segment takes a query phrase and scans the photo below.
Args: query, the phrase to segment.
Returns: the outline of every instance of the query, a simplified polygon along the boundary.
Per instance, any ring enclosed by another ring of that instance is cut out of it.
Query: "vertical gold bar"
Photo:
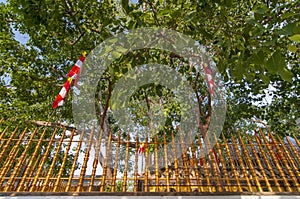
[[[105,162],[106,166],[106,168],[109,168],[110,169],[110,173],[109,177],[111,178],[107,178],[107,180],[109,183],[110,186],[111,184],[113,172],[111,172],[111,170],[113,167],[112,153],[111,147],[112,143],[112,132],[110,132],[108,139],[108,143],[106,153],[106,157],[107,157]],[[129,148],[128,149],[129,151]],[[111,189],[110,190],[111,192]]]
[[[106,152],[106,156],[104,162],[103,169],[103,173],[101,181],[100,192],[101,192],[105,191],[106,181],[107,175],[108,159],[110,159],[109,154],[110,150],[110,146],[112,137],[112,133],[110,131],[109,136],[107,141]]]
[[[40,148],[46,132],[46,129],[45,129],[40,137],[36,147],[33,153],[30,158],[29,162],[23,175],[20,183],[17,189],[17,192],[19,192],[23,190],[25,182],[27,179],[27,177],[29,173],[33,168],[32,169],[32,164],[33,164],[36,158],[36,156]]]
[[[300,142],[295,136],[294,138],[298,146],[298,147],[300,151]]]
[[[45,152],[39,165],[39,167],[36,174],[35,175],[32,185],[33,186],[31,186],[29,191],[31,192],[36,191],[35,189],[39,180],[40,174],[42,174],[43,171],[44,173],[44,165],[48,156],[48,152],[49,153],[53,142],[57,131],[57,129],[55,129],[54,132],[53,132],[48,145]]]
[[[138,190],[138,183],[137,179],[138,171],[138,151],[140,143],[139,144],[139,139],[138,134],[136,134],[136,138],[135,151],[135,160],[134,175],[134,192],[137,192]]]
[[[191,156],[192,160],[192,162],[193,162],[191,166],[194,168],[195,176],[193,177],[193,181],[195,181],[194,177],[195,178],[196,176],[196,181],[198,189],[198,192],[202,191],[201,190],[200,184],[199,173],[198,163],[196,159],[196,153],[195,146],[192,140],[191,141],[191,142],[192,158]]]
[[[112,188],[112,190],[110,191],[115,192],[116,188],[116,180],[118,165],[118,161],[120,148],[121,142],[121,135],[119,130],[118,135],[118,137],[116,150],[115,161],[113,173]]]
[[[70,191],[72,185],[72,181],[74,173],[76,168],[77,162],[79,155],[83,139],[84,133],[84,129],[81,134],[75,151],[73,163],[71,169],[69,178],[66,186],[65,191],[66,192]]]
[[[149,152],[148,147],[148,137],[146,137],[145,142],[145,148],[144,152],[145,156],[145,169],[144,184],[144,191],[147,192],[149,191],[148,184],[149,183],[148,180],[149,175],[148,174],[149,171],[148,166],[148,150]]]
[[[77,187],[77,192],[78,192],[82,191],[83,187],[83,183],[86,173],[87,165],[89,157],[90,153],[89,155],[91,149],[94,135],[95,131],[95,126],[93,125],[88,141],[88,143],[86,149],[84,158],[83,163],[81,170],[79,179]],[[101,132],[101,129],[100,130]]]
[[[265,172],[265,168],[263,168],[260,158],[257,154],[259,153],[256,150],[250,137],[246,134],[246,136],[252,151],[258,166],[260,170],[260,172],[261,172],[267,187],[270,192],[273,192],[273,190],[271,186],[267,176]],[[280,187],[278,183],[277,181],[277,183],[278,187],[276,187],[280,189]],[[276,186],[276,183],[275,184]]]
[[[299,171],[300,165],[300,161],[297,160],[297,157],[295,156],[298,156],[297,151],[295,148],[290,151],[285,144],[281,141],[279,137],[277,136],[278,141],[279,139],[279,143],[283,149],[284,150],[282,150],[284,154],[288,159],[289,160],[288,164],[290,164],[296,174],[296,176],[300,176],[300,169]],[[294,158],[290,156],[293,155],[294,157]],[[294,146],[290,146],[289,145],[287,146],[292,147]],[[292,142],[291,145],[293,145]],[[298,163],[296,162],[298,161]]]
[[[296,152],[298,152],[297,154],[298,164],[297,164],[299,168],[300,166],[300,156],[299,158],[300,154],[298,157],[299,150],[300,152],[300,141],[295,137],[294,136],[295,143],[296,141],[295,146],[293,146]],[[290,145],[293,145],[289,140],[288,141]]]
[[[2,151],[2,148],[5,143],[5,140],[2,140],[4,136],[8,130],[9,127],[8,126],[6,127],[5,128],[0,135],[0,151]],[[1,155],[0,158],[2,157]]]
[[[212,191],[212,186],[208,170],[207,165],[206,159],[206,155],[205,155],[200,154],[200,158],[202,158],[203,168],[204,174],[207,184],[208,192],[212,192],[213,190]],[[202,142],[202,139],[200,133],[198,133],[198,141],[200,149],[200,151],[203,151],[203,154],[205,154],[204,149]]]
[[[182,154],[183,160],[183,164],[184,170],[186,181],[187,191],[190,192],[191,192],[191,185],[190,178],[190,174],[188,166],[188,162],[186,154],[187,149],[184,142],[182,132],[180,128],[179,129],[179,134],[181,145]]]
[[[129,158],[129,149],[130,137],[128,133],[127,138],[126,145],[125,160],[124,174],[123,178],[122,189],[123,192],[126,192],[127,186],[127,174]]]
[[[259,148],[259,151],[263,158],[265,163],[266,163],[267,166],[272,178],[274,178],[271,180],[274,180],[275,185],[278,189],[279,192],[282,192],[282,189],[279,183],[278,182],[277,178],[272,167],[269,162],[268,157],[267,157],[265,152],[262,146],[261,141],[257,136],[255,136],[256,142]]]
[[[243,160],[240,153],[239,149],[237,145],[237,143],[234,137],[231,134],[231,139],[233,143],[234,148],[237,155],[239,164],[243,173],[245,177],[248,188],[249,193],[250,192],[254,192],[253,191],[250,180],[249,179],[246,168],[245,167]]]
[[[174,135],[174,131],[172,131],[172,143],[174,155],[175,156],[174,161],[175,176],[176,180],[176,192],[182,191],[180,189],[180,183],[181,185],[179,178],[178,163],[177,153],[175,139]]]
[[[299,151],[297,151],[296,147],[294,145],[290,140],[291,139],[287,139],[288,143],[289,148],[290,147],[294,157],[294,160],[293,161],[297,169],[298,166],[300,169],[300,158],[299,154],[300,152],[300,148],[299,146]],[[285,146],[283,142],[281,141],[280,141],[281,145]],[[294,138],[296,142],[297,145],[297,140],[298,139]],[[280,140],[278,137],[277,135],[278,140]],[[298,165],[297,163],[298,161]]]
[[[28,177],[30,178],[28,183],[23,191],[28,191],[31,186],[32,186],[32,181],[33,183],[34,176],[37,170],[38,165],[40,162],[42,156],[40,155],[42,154],[38,154],[37,158],[34,159],[35,162],[34,163],[31,170],[30,169]]]
[[[222,183],[221,185],[220,174],[221,176],[220,172],[217,158],[215,154],[213,152],[214,149],[212,149],[209,153],[210,162],[211,162],[215,176],[214,176],[217,182],[216,185],[217,185],[217,189],[215,189],[219,192],[222,192],[223,190]]]
[[[13,147],[9,153],[9,154],[6,160],[2,162],[4,162],[4,164],[2,168],[1,167],[0,178],[0,187],[1,187],[4,181],[4,178],[9,170],[12,166],[15,161],[16,161],[16,157],[18,153],[20,148],[19,146],[20,144],[23,140],[27,130],[27,128],[25,128],[25,129],[22,133],[20,137]],[[15,134],[16,133],[12,133],[12,134],[9,139],[13,139],[13,138]],[[11,141],[7,141],[7,146],[6,144],[4,148],[7,148],[10,142]],[[2,154],[1,154],[0,158],[4,155]],[[5,150],[6,152],[6,149],[3,149],[3,151]],[[15,132],[17,129],[16,127]]]
[[[165,168],[166,180],[167,192],[170,192],[170,183],[169,168],[168,161],[167,146],[166,137],[166,133],[164,133],[164,139],[163,143],[164,147],[164,154]]]
[[[89,192],[91,192],[94,185],[94,181],[96,173],[97,167],[99,161],[99,157],[101,152],[101,145],[103,133],[104,132],[100,129],[99,139],[98,137],[96,140],[95,153],[95,157],[94,157],[92,169],[91,178],[89,186]]]
[[[268,142],[268,141],[264,135],[263,131],[261,130],[263,129],[260,129],[260,133],[269,152],[269,154],[270,154],[273,161],[274,162],[277,169],[279,173],[283,180],[284,184],[287,189],[287,191],[292,192],[291,186],[290,185],[286,178],[286,177],[280,164],[269,143]],[[268,161],[268,159],[264,159],[267,161]]]
[[[6,143],[4,147],[1,151],[0,156],[0,162],[4,162],[3,160],[4,154],[5,154],[9,153],[7,151],[9,148],[14,137],[15,136],[18,129],[18,127],[16,127],[10,136]],[[27,128],[25,128],[25,129],[21,135],[22,136],[23,134],[23,138],[27,130]],[[19,138],[18,142],[20,140]],[[16,146],[15,144],[14,146]]]
[[[14,188],[15,180],[16,177],[22,168],[21,166],[25,165],[23,164],[26,159],[25,159],[30,145],[31,145],[33,139],[38,130],[36,128],[33,133],[32,133],[26,146],[20,157],[19,156],[18,161],[16,165],[13,170],[12,175],[11,173],[10,178],[7,183],[4,190],[5,192],[10,191],[16,191],[12,188]]]
[[[220,157],[220,161],[222,165],[222,171],[223,171],[226,182],[227,187],[228,185],[229,192],[232,192],[231,185],[229,178],[228,171],[227,173],[226,167],[226,163],[224,157],[223,157],[221,148],[218,140],[215,134],[214,137],[216,141],[216,147]]]
[[[2,147],[2,142],[1,141],[8,129],[8,126],[6,126],[4,130],[1,132],[0,137],[0,150]],[[4,142],[3,141],[3,143],[4,143]]]
[[[95,149],[94,147],[95,151],[95,156],[93,162],[92,168],[91,177],[89,185],[88,192],[91,192],[93,189],[95,177],[98,163],[99,159],[100,147],[100,142],[102,141],[96,140]]]
[[[159,192],[159,175],[158,160],[158,149],[157,136],[155,136],[154,141],[154,153],[155,169],[155,191],[158,192]]]
[[[222,134],[223,140],[226,151],[227,152],[231,167],[232,167],[233,173],[236,180],[237,185],[238,187],[238,191],[241,192],[243,191],[240,183],[239,178],[236,167],[235,166],[234,162],[232,158],[232,155],[229,148],[228,144],[226,140],[226,138],[222,132]]]
[[[65,165],[69,154],[68,154],[71,147],[71,146],[75,132],[75,131],[74,129],[71,133],[68,144],[66,148],[66,150],[63,158],[62,161],[59,172],[58,173],[56,181],[54,185],[54,189],[53,192],[56,192],[58,189],[59,183],[61,183],[61,177],[65,168]]]
[[[217,182],[216,185],[217,185],[216,190],[220,192],[222,192],[223,189],[220,180],[220,171],[217,158],[215,149],[212,147],[209,139],[206,135],[205,137],[203,137],[206,147],[206,148],[210,150],[209,152],[208,150],[208,157],[210,164],[210,166],[212,170],[215,175],[214,178],[215,178]]]
[[[250,172],[251,172],[255,181],[255,183],[257,187],[259,192],[263,192],[263,190],[260,183],[259,179],[258,179],[256,174],[255,171],[251,158],[249,157],[249,153],[247,148],[244,143],[244,142],[241,137],[240,133],[238,133],[238,135],[239,141],[244,153],[246,161],[248,164],[249,169],[250,167]],[[252,185],[250,184],[249,184],[250,186]]]
[[[294,168],[295,174],[289,164],[294,165],[294,163],[284,144],[280,141],[281,145],[281,147],[280,148],[277,142],[274,138],[272,134],[269,131],[269,136],[271,137],[272,141],[274,144],[276,149],[279,153],[279,156],[283,163],[289,175],[293,182],[293,186],[296,187],[298,192],[300,192],[300,186],[295,175],[296,172],[297,176],[300,176],[299,172],[298,171],[299,168],[295,168],[295,165]],[[288,163],[287,159],[288,157],[289,161]]]
[[[56,161],[59,155],[59,152],[65,136],[66,130],[64,130],[62,134],[56,150],[53,158],[45,180],[43,184],[42,191],[43,192],[45,192],[48,187],[50,188],[49,185],[50,179],[55,166]]]

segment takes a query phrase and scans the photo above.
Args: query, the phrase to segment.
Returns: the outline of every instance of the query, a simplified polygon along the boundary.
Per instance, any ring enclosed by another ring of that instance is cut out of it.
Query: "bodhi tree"
[[[186,35],[205,46],[225,81],[224,85],[228,91],[227,96],[228,111],[224,129],[224,134],[236,131],[236,127],[242,119],[258,118],[268,123],[273,131],[281,135],[290,134],[298,135],[295,129],[295,121],[299,116],[299,43],[300,39],[299,20],[300,6],[298,1],[246,1],[224,0],[219,1],[209,0],[171,1],[167,0],[141,1],[99,1],[85,0],[81,1],[65,0],[60,1],[50,0],[8,0],[5,4],[1,2],[1,33],[0,37],[1,47],[1,101],[2,117],[8,125],[21,122],[45,121],[55,125],[63,121],[67,126],[73,123],[71,96],[70,94],[64,106],[52,111],[51,104],[66,79],[66,75],[74,62],[83,51],[89,52],[102,42],[116,34],[143,27],[161,27],[176,31]],[[95,98],[97,114],[102,120],[101,127],[107,137],[110,132],[117,133],[118,127],[109,115],[111,92],[116,82],[125,74],[136,66],[152,62],[166,64],[185,75],[195,91],[200,114],[197,122],[200,131],[205,132],[209,126],[211,113],[210,108],[210,97],[206,83],[190,66],[188,62],[174,53],[157,50],[143,49],[123,55],[111,65],[101,78]],[[166,124],[161,129],[161,133],[176,130],[173,124],[180,121],[180,107],[173,99],[173,93],[162,85],[148,84],[137,90],[131,99],[131,107],[136,120],[147,127],[152,125],[150,113],[157,111],[166,115]],[[269,87],[276,88],[270,91],[273,96],[271,103],[258,105],[266,95]],[[16,31],[29,36],[26,44],[19,43],[15,37]]]

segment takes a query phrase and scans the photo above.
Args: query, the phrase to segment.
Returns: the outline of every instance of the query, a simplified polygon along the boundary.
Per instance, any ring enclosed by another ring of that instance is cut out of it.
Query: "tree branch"
[[[150,100],[148,96],[148,94],[145,99],[146,100],[147,108],[147,115],[149,119],[149,125],[150,131],[151,131],[153,127],[152,114],[151,113]]]
[[[36,124],[40,126],[46,126],[50,127],[61,128],[71,131],[75,131],[77,132],[76,128],[74,127],[69,126],[61,124],[61,123],[52,122],[42,121],[34,120],[32,120],[28,122],[30,122]]]
[[[199,76],[199,72],[196,77],[196,79],[194,83],[195,94],[196,94],[198,105],[198,113],[201,114],[197,116],[197,120],[198,126],[200,130],[203,134],[203,136],[205,136],[208,128],[209,122],[210,124],[211,114],[211,98],[209,94],[208,97],[208,113],[206,114],[201,107],[202,103],[204,99],[207,95],[207,93],[206,93],[200,97],[197,91],[197,84]],[[203,117],[205,118],[205,122],[204,124],[201,120],[201,117]]]
[[[108,87],[108,93],[105,101],[105,105],[104,110],[101,102],[100,103],[100,107],[101,105],[100,110],[101,108],[100,113],[101,116],[100,121],[100,128],[104,130],[105,131],[104,126],[105,120],[107,120],[107,113],[109,106],[109,101],[111,96],[112,88],[113,83],[109,80]],[[107,137],[109,132],[110,134],[110,130],[108,129],[105,130],[108,131],[104,133],[106,133]],[[103,93],[99,94],[101,95],[100,101],[102,100],[101,98],[102,94]],[[109,125],[107,124],[106,124],[107,126]],[[103,108],[103,113],[102,111]],[[102,91],[98,91],[100,92]],[[108,124],[108,121],[107,122]]]
[[[152,12],[154,16],[154,18],[158,26],[159,25],[160,27],[160,24],[157,17],[157,14],[151,1],[152,0],[148,0],[148,2],[151,8]]]
[[[70,0],[66,0],[65,3],[67,8],[68,8],[67,12],[69,13],[72,18],[74,18],[75,21],[78,29],[81,35],[85,34],[84,33],[80,26],[80,24],[76,16],[74,15],[78,14],[74,12],[74,9],[72,3],[71,4]]]
[[[91,32],[92,31],[96,33],[100,34],[102,33],[98,30],[94,28],[91,28]]]
[[[85,35],[86,32],[82,32],[79,37],[78,37],[76,41],[72,42],[69,42],[69,44],[73,46],[74,45],[79,42],[81,38]]]
[[[267,128],[270,133],[271,131],[270,126],[265,122],[259,119],[254,119],[242,118],[245,120],[251,121],[257,123],[259,123],[263,125]]]
[[[61,77],[65,78],[66,80],[67,76],[68,75],[66,75],[59,70],[55,68],[55,67],[50,65],[49,67],[53,70],[51,71],[54,71],[58,73],[60,73]]]

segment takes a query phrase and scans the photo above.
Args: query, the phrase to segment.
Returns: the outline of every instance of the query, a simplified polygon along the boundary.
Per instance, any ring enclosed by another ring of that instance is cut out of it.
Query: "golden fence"
[[[199,151],[206,151],[200,135],[189,146],[187,152],[182,154],[180,158],[175,157],[171,163],[166,148],[167,143],[174,144],[174,134],[170,137],[165,136],[160,140],[156,138],[144,142],[146,150],[143,154],[138,154],[140,143],[138,137],[133,141],[128,135],[124,140],[119,132],[116,136],[101,137],[107,144],[94,141],[93,130],[86,138],[84,133],[80,133],[75,130],[69,131],[58,128],[47,127],[31,129],[27,128],[23,129],[8,127],[0,127],[0,192],[207,192],[221,193],[252,192],[300,192],[300,142],[295,138],[293,144],[288,138],[287,143],[268,132],[264,132],[261,128],[257,134],[238,133],[230,136],[221,135],[214,147],[206,156],[199,156]],[[162,147],[163,157],[159,153],[159,147]]]

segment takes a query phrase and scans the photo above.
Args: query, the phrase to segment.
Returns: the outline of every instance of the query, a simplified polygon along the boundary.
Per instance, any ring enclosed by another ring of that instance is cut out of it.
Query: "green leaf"
[[[254,10],[254,15],[255,19],[259,20],[263,19],[264,16],[266,12],[267,8],[265,6],[261,6],[259,7]]]
[[[112,52],[113,58],[119,58],[122,54],[122,53],[115,51]]]
[[[121,3],[123,8],[126,12],[128,15],[132,10],[129,5],[129,0],[121,0]]]
[[[295,34],[295,35],[288,37],[291,41],[294,41],[298,43],[300,42],[300,34]]]
[[[231,7],[233,3],[233,0],[225,0],[224,2],[226,7]]]
[[[190,13],[189,14],[186,18],[185,16],[184,21],[187,22],[188,22],[193,20],[197,14],[197,12],[195,11]]]
[[[296,23],[289,23],[286,25],[278,31],[277,30],[278,34],[283,35],[290,35],[294,34],[295,30],[297,26]]]
[[[289,13],[285,13],[282,15],[282,19],[285,19],[297,16],[298,15],[300,15],[299,13],[293,13],[287,12]]]
[[[289,45],[288,48],[288,50],[294,53],[297,51],[297,47],[294,45]]]
[[[284,70],[280,70],[279,73],[279,74],[283,80],[287,81],[291,83],[292,81],[292,77],[293,79],[294,74],[285,68],[282,69]]]
[[[270,73],[275,74],[277,74],[279,69],[281,68],[285,68],[286,65],[284,55],[283,57],[282,53],[278,50],[273,53],[273,54],[268,60],[266,64],[266,67]]]
[[[268,85],[270,82],[270,78],[268,76],[261,74],[260,77],[263,82]]]
[[[260,14],[265,14],[266,11],[264,7],[260,7],[254,11],[255,13]]]
[[[118,46],[117,49],[118,52],[123,53],[127,52],[128,50],[128,49],[121,46]]]
[[[265,61],[265,59],[264,52],[261,50],[259,51],[256,53],[255,53],[252,55],[251,56],[249,59],[250,62],[256,64],[260,65],[264,63]]]
[[[232,70],[231,71],[231,72],[235,79],[236,78],[237,80],[241,80],[243,76],[243,74],[241,70],[237,68],[236,68]]]

